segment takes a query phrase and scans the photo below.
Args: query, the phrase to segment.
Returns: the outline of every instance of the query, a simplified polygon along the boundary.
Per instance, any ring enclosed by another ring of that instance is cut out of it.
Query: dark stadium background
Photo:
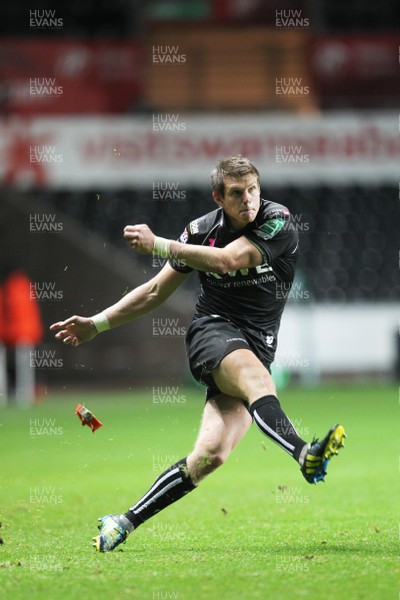
[[[284,128],[288,121],[301,129],[306,118],[340,124],[370,118],[377,136],[389,135],[368,153],[357,145],[347,150],[350,170],[304,177],[305,170],[318,163],[322,148],[291,150],[307,163],[295,165],[299,174],[286,177],[284,165],[258,163],[250,145],[248,155],[261,169],[263,196],[287,205],[298,218],[301,252],[295,291],[288,299],[287,320],[283,322],[277,377],[312,385],[324,379],[394,379],[398,373],[399,229],[400,144],[398,131],[400,8],[398,1],[287,1],[236,0],[104,1],[81,0],[62,3],[27,2],[3,3],[0,9],[0,231],[2,283],[15,268],[23,269],[37,288],[58,290],[58,298],[37,297],[46,334],[35,350],[36,395],[84,386],[132,388],[159,384],[165,387],[190,383],[182,336],[190,320],[197,289],[195,277],[160,310],[135,324],[100,336],[95,342],[76,350],[56,344],[47,326],[74,313],[90,316],[116,301],[123,293],[155,274],[160,265],[129,251],[122,238],[123,225],[145,222],[160,236],[178,236],[188,221],[212,208],[208,173],[221,153],[210,151],[208,167],[190,165],[195,180],[173,176],[181,196],[158,201],[153,186],[165,178],[142,179],[138,169],[131,183],[119,182],[118,167],[113,162],[110,183],[104,184],[109,174],[102,172],[101,184],[85,174],[89,166],[78,161],[65,182],[61,173],[69,168],[69,134],[80,127],[95,117],[94,132],[101,132],[117,122],[118,131],[141,122],[154,123],[154,115],[172,115],[188,130],[199,118],[209,132],[217,119],[229,118],[246,132],[246,118]],[[41,127],[57,130],[62,145],[46,152],[61,162],[47,165],[44,172],[32,165],[32,145],[51,146],[51,138],[37,134]],[[35,215],[59,225],[59,231],[31,231]],[[118,161],[126,150],[105,135],[108,145],[103,151]],[[14,348],[8,348],[8,395],[13,397]],[[277,77],[304,88],[301,93],[277,91]],[[33,96],[31,87],[45,78],[53,79],[45,95]],[[162,335],[162,323],[175,327],[175,335]],[[176,64],[160,63],[163,48]],[[41,356],[47,357],[44,368],[38,368]]]

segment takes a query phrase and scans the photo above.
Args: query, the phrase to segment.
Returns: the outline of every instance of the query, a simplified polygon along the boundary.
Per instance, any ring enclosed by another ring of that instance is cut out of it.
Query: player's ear
[[[212,190],[212,195],[213,199],[215,202],[219,207],[223,207],[223,198],[220,197],[217,192],[213,191]]]

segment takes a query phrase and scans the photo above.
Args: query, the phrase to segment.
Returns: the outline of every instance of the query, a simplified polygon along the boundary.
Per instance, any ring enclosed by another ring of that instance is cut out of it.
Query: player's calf
[[[266,395],[253,402],[250,407],[250,412],[254,422],[263,434],[269,438],[294,458],[297,462],[301,462],[302,458],[302,452],[306,445],[306,441],[299,436],[294,426],[282,409],[276,396],[272,395]]]

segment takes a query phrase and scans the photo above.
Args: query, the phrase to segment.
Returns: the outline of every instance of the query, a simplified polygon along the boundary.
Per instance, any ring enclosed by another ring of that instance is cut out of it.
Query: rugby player
[[[324,480],[329,460],[342,447],[345,434],[343,426],[335,424],[321,441],[315,439],[309,444],[299,436],[279,402],[270,369],[276,350],[278,332],[286,298],[277,293],[277,286],[285,283],[285,289],[290,289],[298,256],[298,236],[291,222],[287,207],[261,198],[259,172],[248,159],[238,155],[221,160],[211,174],[212,196],[219,208],[189,223],[177,241],[157,237],[146,224],[125,226],[124,236],[133,250],[146,255],[155,255],[169,259],[161,271],[152,279],[128,293],[114,305],[91,317],[74,316],[50,326],[53,331],[58,330],[55,337],[67,344],[78,346],[106,330],[125,324],[156,309],[182,284],[193,270],[197,271],[201,282],[201,291],[186,339],[188,359],[192,375],[206,386],[206,401],[199,433],[193,451],[162,473],[146,493],[125,514],[111,514],[100,518],[99,534],[93,539],[95,548],[101,552],[111,551],[127,539],[128,535],[151,517],[196,488],[205,477],[222,465],[254,422],[261,432],[277,444],[297,462],[306,481],[313,484]]]

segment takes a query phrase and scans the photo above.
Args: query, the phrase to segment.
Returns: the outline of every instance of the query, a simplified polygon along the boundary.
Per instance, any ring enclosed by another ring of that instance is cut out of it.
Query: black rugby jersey
[[[201,291],[196,307],[195,317],[213,314],[220,315],[241,327],[248,327],[261,330],[275,338],[270,345],[275,345],[278,330],[282,313],[294,276],[295,267],[298,257],[298,236],[287,208],[271,201],[261,199],[260,208],[254,221],[242,229],[234,231],[230,226],[223,209],[219,208],[189,223],[179,238],[179,242],[221,248],[243,235],[260,250],[264,261],[260,266],[230,272],[222,276],[216,273],[198,271],[201,285]],[[178,272],[187,273],[194,269],[182,265],[179,261],[169,260],[170,265]]]

